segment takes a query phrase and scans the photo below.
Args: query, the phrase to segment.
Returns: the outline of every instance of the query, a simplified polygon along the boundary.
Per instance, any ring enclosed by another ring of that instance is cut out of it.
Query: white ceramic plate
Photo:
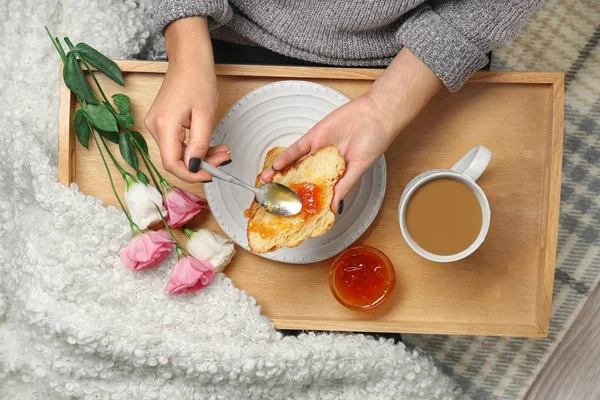
[[[256,176],[261,170],[267,151],[276,146],[289,146],[326,115],[349,100],[346,96],[328,87],[310,82],[296,81],[280,81],[260,87],[240,99],[225,115],[213,134],[212,145],[226,144],[230,147],[233,162],[221,169],[251,184],[255,182]],[[336,217],[336,222],[330,231],[321,237],[308,239],[296,248],[285,248],[261,256],[265,258],[288,263],[312,263],[335,256],[356,241],[372,223],[380,208],[385,194],[386,180],[385,160],[382,156],[363,176],[358,184],[344,201],[343,215]],[[243,214],[253,200],[252,192],[216,179],[205,186],[206,197],[216,221],[228,236],[244,249],[249,250],[246,236],[247,220]]]

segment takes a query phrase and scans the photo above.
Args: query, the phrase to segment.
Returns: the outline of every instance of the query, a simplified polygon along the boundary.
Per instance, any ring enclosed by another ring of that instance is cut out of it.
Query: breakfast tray
[[[387,190],[381,210],[373,223],[357,242],[373,246],[387,254],[394,264],[397,276],[395,291],[388,301],[376,310],[359,312],[346,309],[335,300],[328,287],[328,274],[331,260],[305,265],[282,264],[259,257],[241,249],[225,272],[239,288],[248,290],[277,328],[288,329],[544,337],[548,334],[558,229],[562,154],[564,78],[562,74],[483,72],[476,74],[456,95],[443,91],[435,97],[415,121],[405,129],[386,153],[387,171]],[[488,196],[492,211],[492,223],[487,240],[478,251],[465,260],[450,264],[437,264],[423,259],[413,253],[401,236],[398,219],[398,205],[402,191],[411,178],[426,170],[451,167],[463,154],[476,145],[484,145],[493,151],[493,159],[479,183]],[[216,124],[233,103],[255,88],[279,80],[308,80],[334,88],[351,98],[362,95],[382,70],[363,69],[220,65],[217,70],[220,95]],[[59,138],[59,181],[66,185],[76,182],[83,193],[101,198],[109,205],[117,205],[97,151],[91,142],[89,154],[76,142],[70,122],[76,109],[76,100],[61,83]],[[139,131],[147,137],[153,159],[160,160],[156,145],[143,126],[144,117],[161,85],[168,64],[163,62],[120,61],[127,88],[118,87],[99,73],[98,79],[109,96],[117,92],[130,96],[132,111]],[[206,227],[222,232],[210,214],[203,211],[192,227]],[[203,196],[203,186],[185,184],[172,177],[172,182]],[[118,191],[123,189],[122,182],[118,182]]]

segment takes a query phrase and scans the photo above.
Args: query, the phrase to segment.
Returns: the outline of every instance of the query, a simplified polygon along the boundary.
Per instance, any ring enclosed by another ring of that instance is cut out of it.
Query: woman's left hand
[[[331,207],[332,211],[337,213],[341,212],[340,203],[359,180],[362,175],[385,151],[395,137],[395,132],[391,132],[385,121],[378,106],[368,93],[335,110],[318,123],[308,132],[276,158],[273,165],[274,169],[280,170],[307,155],[327,145],[334,145],[345,159],[346,169],[344,174],[335,187],[334,196]],[[265,182],[271,181],[274,174],[273,169],[268,169],[262,172],[261,179]]]
[[[346,171],[335,187],[331,208],[333,212],[341,213],[341,203],[363,174],[387,149],[398,134],[416,117],[429,101],[443,86],[439,78],[417,57],[408,48],[403,48],[384,72],[374,83],[368,92],[335,110],[318,123],[306,134],[275,159],[273,166],[275,170],[280,170],[307,155],[327,145],[334,145],[346,160]],[[273,169],[268,169],[262,172],[261,179],[265,182],[271,181],[274,174]]]

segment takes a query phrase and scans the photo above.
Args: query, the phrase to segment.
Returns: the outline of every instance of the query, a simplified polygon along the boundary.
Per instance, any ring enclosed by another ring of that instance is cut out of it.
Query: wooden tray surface
[[[444,91],[435,97],[415,121],[405,129],[386,153],[387,169],[387,191],[380,213],[370,228],[357,242],[375,246],[387,254],[395,265],[398,280],[394,293],[384,305],[374,311],[358,312],[347,310],[336,302],[328,288],[329,260],[309,265],[286,265],[260,258],[241,249],[225,272],[237,286],[248,291],[262,307],[264,314],[273,320],[277,328],[352,331],[546,337],[550,315],[558,226],[562,151],[564,78],[562,74],[488,72],[475,74],[459,93],[453,94]],[[401,236],[398,219],[398,205],[401,193],[410,179],[425,170],[450,167],[467,151],[477,145],[484,145],[493,151],[493,160],[479,182],[489,198],[492,211],[492,220],[488,238],[479,250],[466,260],[446,265],[426,261],[411,251]],[[270,82],[287,79],[303,79],[327,85],[354,99],[365,92],[382,70],[362,69],[221,65],[217,69],[220,97],[216,123],[231,105],[248,92]],[[90,141],[90,153],[76,143],[70,122],[76,107],[75,99],[61,83],[59,138],[59,180],[66,185],[76,182],[82,192],[102,198],[107,205],[117,205],[112,193],[98,153]],[[120,92],[130,96],[137,129],[147,137],[153,159],[160,160],[156,145],[143,126],[144,117],[161,85],[168,63],[159,62],[119,61],[127,87],[119,87],[99,74],[99,79],[107,95]],[[206,227],[222,232],[207,211],[194,221],[193,227]],[[189,185],[172,178],[171,182],[203,196],[202,185]],[[123,191],[123,184],[119,181],[118,190]]]

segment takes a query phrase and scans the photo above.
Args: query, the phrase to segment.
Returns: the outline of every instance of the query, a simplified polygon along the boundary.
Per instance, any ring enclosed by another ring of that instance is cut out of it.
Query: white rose
[[[215,273],[222,272],[226,265],[228,265],[235,254],[235,249],[232,240],[223,237],[215,233],[209,229],[201,229],[194,231],[186,229],[185,233],[188,238],[186,245],[187,251],[195,258],[199,260],[209,261],[215,268]]]
[[[167,212],[162,203],[162,197],[159,191],[153,187],[131,178],[127,180],[124,196],[127,207],[135,224],[142,230],[146,229],[149,225],[162,219],[156,207],[157,205],[166,218]]]

